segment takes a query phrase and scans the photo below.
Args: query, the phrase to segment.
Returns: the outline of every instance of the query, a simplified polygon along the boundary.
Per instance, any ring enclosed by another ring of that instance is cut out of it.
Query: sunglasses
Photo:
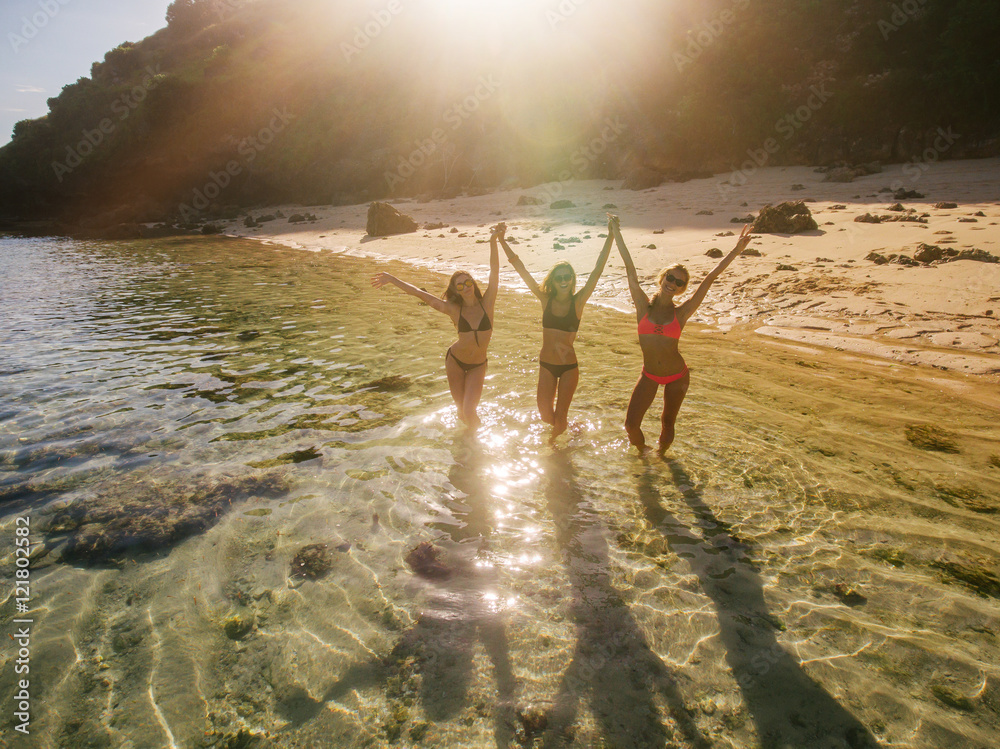
[[[667,274],[665,277],[665,280],[669,281],[673,284],[678,287],[683,287],[687,285],[687,280],[683,279],[677,278],[671,274]]]
[[[557,283],[561,283],[570,281],[574,278],[572,274],[556,274],[552,276],[552,280]]]
[[[474,281],[470,280],[467,280],[455,283],[455,289],[460,290],[466,288],[474,288]]]

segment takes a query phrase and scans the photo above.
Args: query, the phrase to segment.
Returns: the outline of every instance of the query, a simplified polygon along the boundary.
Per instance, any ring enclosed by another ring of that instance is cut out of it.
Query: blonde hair
[[[687,279],[684,287],[685,289],[690,281],[690,274],[685,266],[678,263],[676,263],[661,270],[657,277],[657,291],[650,302],[652,306],[657,303],[661,288],[665,277],[673,271],[682,271],[685,275]]]

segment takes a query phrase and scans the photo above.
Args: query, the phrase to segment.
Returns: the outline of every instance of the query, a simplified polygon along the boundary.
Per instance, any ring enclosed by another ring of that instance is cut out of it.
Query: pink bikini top
[[[677,340],[679,340],[682,330],[675,311],[673,319],[669,323],[663,324],[656,324],[649,320],[648,313],[638,322],[638,335],[660,335]]]

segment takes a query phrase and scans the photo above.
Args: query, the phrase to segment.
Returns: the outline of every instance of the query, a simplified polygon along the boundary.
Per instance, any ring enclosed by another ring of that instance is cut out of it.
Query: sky
[[[0,147],[10,142],[13,125],[20,120],[40,117],[48,112],[47,99],[59,94],[63,86],[89,74],[92,63],[103,60],[105,53],[125,41],[139,41],[165,26],[165,12],[171,0],[7,0],[0,0]]]

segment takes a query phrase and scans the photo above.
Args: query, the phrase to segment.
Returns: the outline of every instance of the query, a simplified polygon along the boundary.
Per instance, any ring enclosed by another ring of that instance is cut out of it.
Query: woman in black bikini
[[[639,342],[643,355],[643,369],[629,402],[625,425],[630,442],[644,453],[646,447],[641,425],[644,416],[655,398],[660,385],[664,386],[664,405],[661,419],[662,425],[658,452],[662,457],[674,439],[676,417],[687,391],[690,379],[688,369],[678,349],[682,328],[702,302],[714,281],[747,246],[751,240],[749,224],[744,227],[735,247],[706,277],[692,296],[677,306],[673,299],[687,287],[689,275],[683,265],[673,265],[661,271],[658,277],[658,292],[651,301],[641,287],[633,262],[622,238],[618,221],[613,221],[612,231],[625,265],[631,294],[636,310]]]
[[[470,274],[460,271],[453,274],[444,296],[440,299],[385,272],[376,274],[371,281],[376,289],[391,283],[428,304],[432,308],[450,316],[458,331],[458,340],[447,351],[445,361],[450,390],[457,406],[458,418],[472,428],[480,426],[477,410],[482,394],[487,367],[487,350],[492,334],[492,323],[499,284],[499,254],[497,242],[499,227],[493,227],[490,243],[490,275],[486,291],[482,293]]]
[[[523,280],[543,305],[543,334],[537,395],[538,408],[542,421],[553,426],[552,437],[556,437],[566,430],[568,410],[579,380],[579,372],[574,343],[583,309],[594,289],[607,261],[613,240],[610,214],[608,238],[584,287],[574,294],[576,275],[571,265],[565,261],[558,263],[549,271],[540,287],[505,241],[505,225],[500,223],[498,237],[506,255]]]

